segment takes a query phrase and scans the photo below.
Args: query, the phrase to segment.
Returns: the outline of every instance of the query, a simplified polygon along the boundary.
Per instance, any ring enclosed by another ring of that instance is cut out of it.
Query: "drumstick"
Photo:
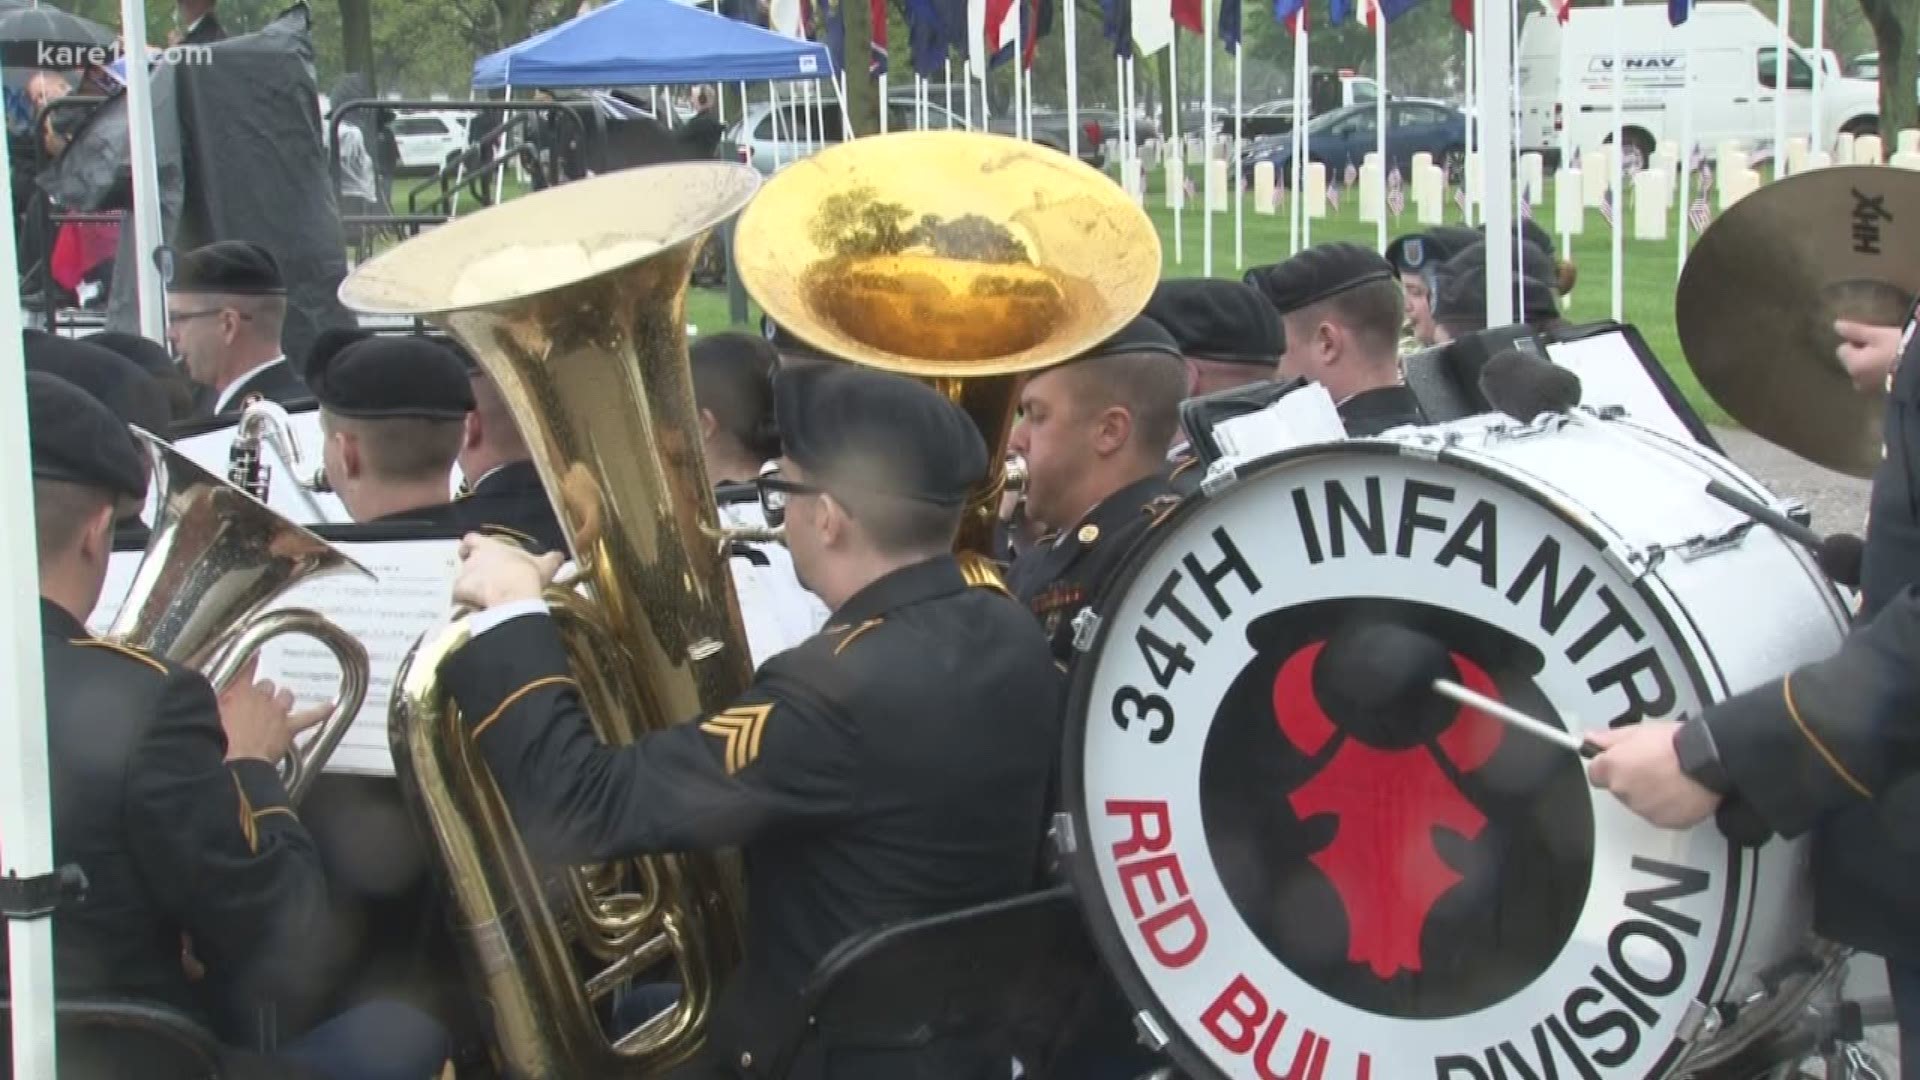
[[[1598,756],[1602,751],[1598,745],[1534,718],[1449,680],[1438,679],[1432,685],[1435,691],[1460,703],[1476,709],[1509,725],[1590,759]]]

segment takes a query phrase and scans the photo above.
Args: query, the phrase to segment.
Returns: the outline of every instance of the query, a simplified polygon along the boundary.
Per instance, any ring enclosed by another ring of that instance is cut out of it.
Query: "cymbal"
[[[1862,478],[1870,477],[1881,459],[1884,392],[1864,393],[1855,388],[1837,356],[1836,318],[1888,326],[1904,326],[1920,293],[1920,172],[1885,165],[1820,169],[1777,181],[1742,199],[1710,226],[1688,258],[1676,298],[1677,329],[1686,360],[1712,398],[1736,420],[1761,437],[1822,466]]]

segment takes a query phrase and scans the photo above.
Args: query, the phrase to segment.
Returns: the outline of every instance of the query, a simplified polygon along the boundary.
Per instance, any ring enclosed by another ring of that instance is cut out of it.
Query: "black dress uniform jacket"
[[[1032,619],[998,590],[968,588],[954,559],[941,557],[888,574],[845,602],[821,634],[763,664],[749,690],[722,714],[660,731],[618,750],[603,746],[591,732],[552,621],[538,616],[518,617],[478,636],[444,662],[441,669],[533,851],[564,861],[598,861],[625,854],[742,846],[749,900],[746,957],[717,1006],[699,1076],[761,1076],[802,1026],[797,992],[825,954],[858,932],[1020,893],[1032,887],[1041,846],[1048,774],[1056,757],[1063,682]],[[797,1078],[908,1080],[1006,1075],[1007,1064],[949,1044],[889,1052],[864,1041],[834,1046],[831,1066],[812,1054],[795,1063]]]
[[[498,467],[479,479],[472,489],[455,501],[467,520],[476,526],[485,525],[525,538],[542,551],[567,551],[568,547],[550,500],[532,461],[520,461]]]
[[[269,991],[263,979],[288,974],[278,963],[308,938],[324,910],[326,890],[322,866],[308,833],[293,813],[275,767],[263,761],[225,761],[226,743],[213,690],[201,675],[141,652],[94,639],[74,616],[46,600],[41,601],[55,863],[78,863],[90,882],[85,900],[59,910],[54,917],[56,985],[62,997],[105,996],[157,1002],[213,1023],[182,967],[183,933],[215,986],[243,994]]]
[[[1896,841],[1886,818],[1870,806],[1852,804],[1820,822],[1813,849],[1816,930],[1842,944],[1892,958],[1907,966],[1920,965],[1920,861]],[[1886,454],[1872,485],[1863,567],[1861,620],[1871,619],[1893,604],[1909,586],[1920,583],[1920,335],[1913,334],[1911,322],[1885,408],[1883,427]],[[1906,662],[1912,671],[1920,662],[1920,652],[1908,652]],[[1920,828],[1920,822],[1904,822],[1900,827],[1910,833]]]
[[[1338,411],[1349,436],[1355,438],[1372,437],[1401,426],[1426,424],[1426,417],[1412,391],[1403,384],[1355,394],[1339,404]]]
[[[1122,488],[1103,500],[1071,529],[1038,541],[1015,561],[1008,571],[1007,588],[1038,617],[1048,636],[1055,659],[1065,663],[1073,659],[1073,619],[1093,601],[1102,585],[1112,578],[1135,543],[1178,501],[1166,477],[1157,473]]]

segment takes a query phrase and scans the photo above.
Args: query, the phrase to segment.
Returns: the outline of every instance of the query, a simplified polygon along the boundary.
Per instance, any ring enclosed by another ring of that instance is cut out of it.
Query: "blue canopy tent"
[[[792,38],[670,0],[616,0],[475,62],[472,86],[477,90],[664,85],[719,82],[823,79],[833,75],[830,53],[824,44]]]

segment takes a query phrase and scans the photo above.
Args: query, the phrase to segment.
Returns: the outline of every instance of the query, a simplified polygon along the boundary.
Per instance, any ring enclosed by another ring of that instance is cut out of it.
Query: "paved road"
[[[1800,500],[1812,512],[1814,529],[1822,533],[1861,532],[1866,516],[1869,482],[1816,466],[1743,430],[1718,429],[1714,432],[1731,459],[1782,497]],[[1847,997],[1858,1000],[1886,995],[1885,970],[1877,960],[1860,959],[1854,963],[1847,986]],[[1882,1027],[1869,1031],[1869,1044],[1879,1052],[1888,1080],[1898,1080],[1895,1058],[1897,1043],[1890,1028]]]

